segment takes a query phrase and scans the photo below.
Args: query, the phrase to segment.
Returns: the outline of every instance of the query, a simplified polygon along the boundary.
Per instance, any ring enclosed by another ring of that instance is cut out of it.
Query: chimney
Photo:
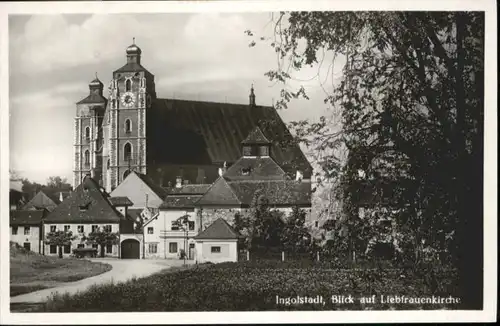
[[[297,181],[301,182],[303,178],[303,173],[299,170],[297,170],[296,173],[296,181]]]
[[[223,167],[218,169],[219,176],[223,176],[227,170],[227,164],[226,160],[223,164]]]
[[[176,179],[176,186],[174,187],[178,188],[181,188],[182,186],[182,178],[181,176],[177,176]]]

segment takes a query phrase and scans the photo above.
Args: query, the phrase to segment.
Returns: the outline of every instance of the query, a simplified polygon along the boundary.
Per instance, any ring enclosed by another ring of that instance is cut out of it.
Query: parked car
[[[97,249],[95,248],[75,248],[77,249],[73,249],[73,254],[74,254],[76,258],[82,258],[86,257],[93,258],[97,257]]]

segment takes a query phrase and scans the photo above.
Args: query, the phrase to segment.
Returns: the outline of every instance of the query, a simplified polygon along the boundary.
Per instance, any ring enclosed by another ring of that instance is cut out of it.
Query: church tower
[[[146,149],[146,119],[147,109],[151,107],[152,100],[156,97],[154,81],[154,76],[141,65],[141,50],[134,42],[126,50],[127,61],[124,66],[113,72],[113,78],[109,85],[109,100],[106,107],[104,134],[105,142],[104,146],[102,168],[103,172],[103,184],[108,192],[112,191],[117,185],[121,183],[130,172],[134,171],[145,174],[147,170]]]
[[[103,136],[102,123],[107,100],[103,97],[103,84],[97,77],[89,83],[89,95],[85,98],[76,104],[77,109],[74,127],[74,158],[73,181],[73,190],[82,182],[85,175],[90,174],[95,179],[100,180],[102,176],[102,158]]]

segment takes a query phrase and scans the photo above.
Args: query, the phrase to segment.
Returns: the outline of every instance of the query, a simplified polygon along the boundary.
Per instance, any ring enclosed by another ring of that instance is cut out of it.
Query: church
[[[89,173],[109,194],[133,171],[147,176],[160,187],[173,187],[179,178],[186,184],[211,184],[220,177],[221,170],[227,170],[242,157],[270,156],[282,170],[286,179],[295,180],[297,176],[309,181],[312,174],[312,167],[275,109],[270,106],[261,106],[256,103],[256,97],[252,86],[247,103],[241,104],[222,103],[160,98],[155,91],[155,76],[144,67],[141,59],[142,51],[134,42],[125,51],[126,63],[114,71],[105,96],[104,85],[97,77],[89,83],[89,95],[78,102],[74,126],[74,157],[73,184],[74,190]],[[262,134],[258,136],[270,143],[265,146],[245,146],[244,141],[257,128]]]

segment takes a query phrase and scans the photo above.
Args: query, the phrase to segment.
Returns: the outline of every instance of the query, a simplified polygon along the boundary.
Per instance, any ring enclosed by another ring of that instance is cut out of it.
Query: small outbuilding
[[[196,259],[197,263],[211,262],[215,263],[226,262],[236,262],[238,259],[238,241],[241,235],[221,217],[215,221],[203,231],[193,238],[196,240]]]

